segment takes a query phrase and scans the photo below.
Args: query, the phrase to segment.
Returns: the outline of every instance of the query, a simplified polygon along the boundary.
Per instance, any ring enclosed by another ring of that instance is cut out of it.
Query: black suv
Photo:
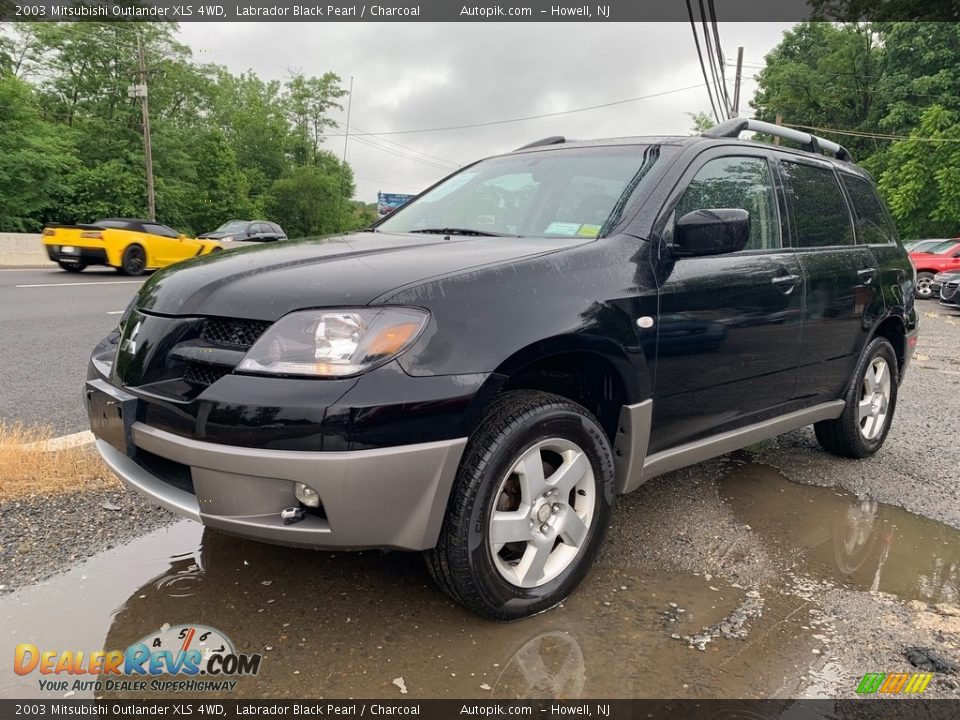
[[[695,138],[639,138],[578,142],[553,137],[471,165],[437,184],[363,233],[247,248],[194,260],[157,273],[146,283],[114,332],[94,350],[85,392],[100,453],[124,481],[176,512],[223,531],[283,544],[324,548],[379,547],[425,551],[428,567],[445,592],[475,612],[503,620],[530,615],[559,603],[584,578],[599,548],[615,498],[668,471],[813,423],[822,447],[840,456],[862,458],[880,449],[894,416],[898,387],[915,346],[914,271],[872,182],[840,146],[814,136],[754,121],[733,120]],[[743,130],[777,134],[802,143],[798,150],[736,139]]]
[[[215,230],[197,236],[202,239],[212,239],[227,243],[234,242],[264,242],[282,240],[286,240],[287,236],[283,230],[278,224],[262,220],[229,220]]]

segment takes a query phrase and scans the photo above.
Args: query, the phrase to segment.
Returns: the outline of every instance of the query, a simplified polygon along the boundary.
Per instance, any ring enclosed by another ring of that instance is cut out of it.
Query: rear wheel
[[[520,391],[508,393],[493,404],[469,442],[450,497],[447,513],[437,546],[426,553],[427,566],[438,583],[451,597],[474,612],[496,619],[507,620],[528,616],[552,607],[564,599],[586,575],[602,541],[609,520],[614,496],[613,460],[609,442],[599,423],[586,409],[564,398],[539,392]]]
[[[916,280],[915,297],[922,299],[930,299],[933,295],[931,284],[933,282],[934,274],[927,272],[921,272],[917,274]]]
[[[846,406],[840,418],[816,423],[814,427],[817,439],[823,448],[832,453],[843,457],[860,458],[868,457],[880,449],[888,433],[896,407],[899,373],[895,351],[886,338],[876,338],[866,348],[855,371],[854,378],[846,397]]]
[[[146,253],[144,249],[141,245],[134,244],[127,247],[124,251],[118,271],[125,275],[134,276],[140,275],[146,270]]]
[[[58,262],[59,267],[63,270],[69,272],[74,273],[78,273],[83,271],[87,266],[85,263],[72,263]]]

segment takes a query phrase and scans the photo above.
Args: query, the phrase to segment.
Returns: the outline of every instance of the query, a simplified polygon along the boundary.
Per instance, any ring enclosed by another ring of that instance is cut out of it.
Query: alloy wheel
[[[882,432],[886,423],[891,393],[891,371],[884,357],[876,357],[872,361],[865,372],[861,387],[861,394],[858,406],[858,417],[861,433],[866,440],[875,440]]]
[[[570,566],[586,542],[593,519],[597,493],[593,470],[588,455],[576,443],[560,438],[548,438],[523,451],[502,480],[495,496],[490,518],[488,541],[494,563],[501,577],[514,586],[525,588],[539,587],[556,578]]]

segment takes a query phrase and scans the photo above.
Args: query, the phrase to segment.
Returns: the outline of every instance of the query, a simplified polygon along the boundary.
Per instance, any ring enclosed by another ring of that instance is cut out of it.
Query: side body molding
[[[621,410],[614,449],[617,489],[619,493],[631,492],[650,479],[664,473],[703,461],[823,420],[834,419],[842,414],[845,404],[843,400],[837,400],[802,409],[750,425],[647,455],[652,422],[653,400],[647,400],[635,405],[624,405]]]

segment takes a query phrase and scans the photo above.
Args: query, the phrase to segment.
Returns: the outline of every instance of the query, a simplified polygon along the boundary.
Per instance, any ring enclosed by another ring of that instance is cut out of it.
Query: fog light
[[[309,507],[319,507],[320,502],[318,494],[312,489],[301,483],[295,483],[295,495],[299,502]]]

